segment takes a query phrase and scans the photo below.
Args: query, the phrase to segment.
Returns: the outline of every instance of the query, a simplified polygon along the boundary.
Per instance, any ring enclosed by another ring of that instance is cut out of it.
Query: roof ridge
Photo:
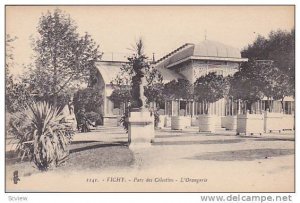
[[[169,53],[161,58],[154,63],[156,64],[160,62],[165,59],[174,54],[180,50],[184,48],[189,45],[196,45],[193,43],[185,43],[185,44],[174,50]]]

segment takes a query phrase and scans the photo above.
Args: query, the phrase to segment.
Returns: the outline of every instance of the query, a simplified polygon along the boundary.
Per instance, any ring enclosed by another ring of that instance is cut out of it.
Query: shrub
[[[26,133],[32,131],[32,127],[29,120],[28,119],[24,119],[27,114],[28,110],[24,110],[24,112],[16,112],[12,114],[11,115],[8,119],[8,124],[7,137],[12,137],[17,140],[16,147],[16,153],[20,155],[23,155],[27,150],[29,153],[30,159],[33,152],[33,145],[24,145],[24,143],[29,141],[29,142],[33,140],[33,134]]]
[[[99,114],[95,112],[88,112],[84,115],[86,115],[87,119],[93,123],[100,125],[103,123],[102,118],[103,117]]]
[[[128,133],[129,123],[128,121],[130,109],[132,108],[128,107],[124,110],[126,111],[124,113],[121,117],[120,122],[126,132],[127,133]]]
[[[81,123],[81,116],[83,116],[87,118],[92,122],[96,122],[97,123],[95,124],[102,123],[101,119],[102,117],[102,112],[101,108],[103,104],[103,99],[99,89],[96,88],[88,87],[75,93],[73,101],[74,105],[74,112],[76,116],[77,123],[80,125]],[[85,115],[81,115],[83,110]]]
[[[15,117],[12,121],[10,126],[15,135],[18,142],[17,150],[22,151],[27,150],[29,153],[31,159],[40,171],[44,171],[49,169],[49,168],[58,166],[61,163],[68,157],[68,151],[67,147],[74,133],[71,126],[69,126],[65,123],[62,123],[63,116],[60,111],[52,106],[45,102],[41,102],[35,103],[35,102],[23,111],[15,115]],[[32,145],[24,145],[24,142],[32,142]]]

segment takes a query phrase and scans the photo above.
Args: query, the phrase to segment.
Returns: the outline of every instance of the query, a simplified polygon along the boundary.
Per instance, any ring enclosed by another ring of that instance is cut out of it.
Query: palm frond
[[[59,110],[59,109],[52,106],[46,102],[35,102],[16,117],[16,122],[11,122],[18,139],[18,148],[22,149],[24,147],[23,143],[26,141],[33,141],[32,148],[28,151],[32,153],[31,155],[32,159],[36,166],[41,170],[46,170],[54,166],[61,162],[61,160],[65,160],[68,153],[67,145],[69,144],[72,137],[74,133],[70,127],[63,123],[61,123],[63,116]],[[20,124],[20,119],[25,120],[24,124]]]

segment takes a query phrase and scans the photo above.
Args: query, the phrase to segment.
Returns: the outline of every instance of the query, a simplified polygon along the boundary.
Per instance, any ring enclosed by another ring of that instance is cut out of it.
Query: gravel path
[[[104,127],[89,133],[82,133],[76,134],[71,144],[69,160],[58,168],[42,173],[35,169],[31,163],[27,162],[11,164],[7,164],[6,171],[7,176],[6,181],[8,191],[32,190],[37,191],[161,191],[228,192],[273,192],[277,191],[284,192],[294,192],[294,135],[291,131],[284,134],[267,134],[260,137],[245,137],[235,136],[234,132],[219,132],[214,135],[198,133],[196,128],[192,128],[181,131],[173,131],[169,129],[157,130],[155,141],[150,148],[132,152],[127,145],[127,136],[121,128],[115,127]],[[21,180],[18,185],[12,184],[10,173],[18,169]],[[117,183],[109,181],[111,177],[122,177],[127,180],[121,183]],[[98,180],[97,186],[86,182],[88,178],[94,178]],[[155,183],[151,182],[145,183],[147,178],[158,181]],[[192,182],[198,179],[198,183]],[[48,184],[42,184],[45,180]],[[139,179],[144,181],[138,183]]]

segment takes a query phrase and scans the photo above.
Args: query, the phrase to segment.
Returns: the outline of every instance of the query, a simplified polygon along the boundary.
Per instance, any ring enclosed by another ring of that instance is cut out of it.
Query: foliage
[[[270,32],[268,39],[261,36],[258,36],[254,43],[250,45],[244,50],[242,52],[242,56],[250,59],[251,60],[269,60],[273,61],[270,73],[276,72],[282,75],[286,75],[278,80],[284,81],[288,80],[288,82],[285,82],[281,85],[283,89],[292,89],[288,96],[292,96],[294,94],[295,84],[295,29],[293,29],[289,32],[280,30]],[[279,70],[275,70],[275,68]],[[269,75],[272,77],[273,75]],[[274,79],[276,79],[277,75]]]
[[[157,127],[159,122],[160,122],[160,116],[157,110],[155,110],[152,112],[151,113],[154,117],[154,126]]]
[[[131,71],[130,72],[132,73],[131,84],[132,106],[132,107],[136,108],[140,108],[144,105],[142,99],[145,95],[141,95],[139,94],[144,93],[144,88],[142,92],[140,89],[141,87],[140,85],[146,82],[146,86],[149,86],[155,84],[156,80],[155,82],[156,77],[161,77],[158,71],[152,67],[151,67],[147,57],[144,53],[144,44],[141,38],[136,43],[134,48],[135,52],[131,57],[128,57],[128,67]]]
[[[127,109],[126,107],[124,114],[121,116],[120,121],[121,124],[126,132],[127,134],[128,132],[129,124],[127,120],[129,117],[129,115],[131,107],[130,105]],[[154,116],[154,126],[156,127],[158,124],[160,120],[160,118],[157,110],[155,109],[151,109],[150,111],[150,115],[153,116]]]
[[[234,74],[233,78],[231,80],[231,86],[229,95],[233,97],[233,99],[240,99],[246,102],[247,109],[251,111],[251,104],[257,101],[263,99],[264,96],[268,98],[270,104],[272,100],[281,100],[283,106],[283,99],[287,96],[294,95],[294,85],[290,81],[290,79],[288,75],[284,73],[271,61],[258,61],[250,60],[249,62],[242,64],[240,71]],[[268,108],[272,111],[272,105],[269,104]]]
[[[152,66],[148,60],[148,57],[144,53],[144,42],[140,38],[133,47],[134,52],[132,56],[128,57],[128,63],[122,66],[120,72],[116,77],[111,83],[114,89],[113,94],[112,92],[111,100],[118,103],[121,101],[130,102],[132,106],[139,106],[137,103],[141,101],[135,101],[138,96],[139,98],[139,85],[141,82],[141,78],[145,77],[146,84],[144,88],[144,95],[147,99],[147,103],[153,101],[157,101],[161,100],[161,92],[163,84],[162,83],[163,78],[159,71]]]
[[[164,85],[161,83],[156,83],[150,86],[146,86],[145,89],[145,95],[147,98],[147,102],[150,103],[148,102],[153,102],[160,103],[164,101],[164,97],[163,92]]]
[[[242,52],[242,56],[248,58],[252,60],[273,60],[276,66],[281,70],[285,72],[289,72],[292,74],[289,76],[293,76],[295,66],[294,62],[295,54],[295,31],[293,28],[290,32],[279,30],[275,31],[271,31],[269,34],[268,39],[261,36],[258,36],[254,43],[250,45],[244,50]]]
[[[209,104],[217,101],[222,98],[223,98],[228,94],[229,88],[229,81],[221,75],[217,75],[214,71],[204,76],[199,77],[196,81],[194,85],[194,97],[196,101],[204,103],[206,107],[204,110],[205,114],[210,113],[208,112],[209,106]]]
[[[76,118],[78,127],[86,123],[86,121],[92,122],[96,122],[96,124],[102,124],[102,116],[103,114],[101,106],[103,105],[103,99],[100,91],[95,87],[90,87],[80,90],[78,90],[74,95],[73,101],[74,107],[74,111]]]
[[[12,43],[17,39],[17,37],[13,37],[8,34],[6,34],[5,41],[5,66],[6,82],[10,75],[9,72],[9,70],[14,68],[15,63],[14,62],[14,55],[13,50],[14,52],[14,47]]]
[[[98,123],[96,122],[101,123],[102,123],[102,119],[101,114],[94,112],[87,112],[86,115],[87,119],[91,121],[93,123]]]
[[[81,90],[78,90],[74,95],[73,101],[75,114],[76,113],[81,109],[83,109],[87,112],[96,112],[100,114],[102,113],[101,111],[101,107],[103,104],[103,99],[101,93],[97,88],[93,87],[89,87]]]
[[[128,120],[131,107],[129,106],[126,108],[125,109],[124,114],[121,116],[120,121],[121,124],[126,132],[127,133],[128,133],[129,125]]]
[[[269,97],[272,96],[273,99],[278,100],[278,99],[283,100],[286,96],[290,96],[295,94],[295,87],[291,82],[290,84],[290,79],[286,74],[282,73],[279,69],[274,69],[269,76],[268,86],[266,86],[265,94]],[[267,91],[271,93],[268,95]]]
[[[13,37],[8,34],[7,33],[5,40],[6,51],[5,54],[6,59],[5,68],[5,83],[6,87],[5,92],[5,106],[7,111],[11,113],[13,113],[19,111],[23,109],[29,104],[31,103],[32,99],[27,85],[22,81],[16,82],[12,75],[11,75],[9,71],[13,69],[15,64],[14,59],[14,48],[13,44],[17,38],[18,37]]]
[[[258,63],[252,60],[246,63],[243,63],[240,68],[240,71],[235,73],[233,77],[230,82],[231,84],[229,94],[233,99],[240,99],[246,102],[247,106],[247,109],[251,111],[251,107],[252,103],[256,102],[264,97],[264,89],[266,84],[265,79],[265,74],[261,74],[264,72],[262,71],[268,69],[266,64]]]
[[[176,91],[178,87],[177,85],[177,81],[175,80],[173,80],[165,84],[164,85],[163,93],[166,99],[171,99],[169,100],[177,99],[179,99],[175,97],[177,96],[176,93],[178,91]]]
[[[188,100],[193,98],[193,86],[188,80],[184,79],[178,79],[178,81],[174,80],[173,80],[169,82],[164,85],[163,94],[164,95],[166,99],[179,99]]]
[[[110,97],[110,98],[115,104],[125,103],[125,112],[122,116],[120,121],[127,132],[128,130],[128,124],[127,119],[129,115],[130,108],[134,108],[141,107],[142,105],[141,97],[145,96],[147,100],[147,103],[155,101],[158,102],[162,100],[162,92],[163,86],[162,82],[163,78],[159,71],[152,66],[148,60],[148,57],[144,53],[144,42],[140,38],[133,47],[134,52],[132,56],[128,57],[128,63],[121,67],[120,73],[116,77],[111,83],[114,89]],[[142,79],[145,83],[144,90],[144,95],[140,95],[140,84],[142,83]]]
[[[35,102],[23,111],[15,115],[15,117],[10,124],[12,129],[13,133],[18,141],[18,145],[17,147],[18,151],[28,151],[33,161],[40,171],[48,170],[49,168],[58,166],[60,163],[66,159],[68,155],[68,151],[67,146],[73,135],[72,127],[67,125],[66,123],[62,123],[63,115],[59,112],[58,108],[52,106],[45,102],[41,102],[35,103]],[[32,145],[25,145],[24,141],[25,142],[32,142]]]
[[[265,96],[269,99],[269,103],[271,104],[271,100],[280,100],[282,105],[282,109],[284,108],[283,105],[283,101],[286,96],[289,96],[294,95],[294,90],[295,92],[294,86],[290,81],[290,79],[287,74],[284,73],[272,63],[270,63],[270,64],[262,66],[263,65],[259,65],[259,69],[261,69],[261,76],[264,76],[264,84],[263,91]],[[269,104],[268,108],[272,111],[272,105]]]
[[[33,98],[30,93],[28,87],[25,83],[19,82],[15,82],[11,79],[13,78],[9,78],[6,85],[5,100],[6,110],[11,113],[18,112],[16,111],[20,111],[23,109],[28,105],[32,104],[33,100]]]
[[[36,68],[32,70],[28,81],[33,94],[34,94],[42,100],[50,100],[56,107],[57,103],[57,97],[62,94],[72,87],[78,87],[82,82],[86,82],[90,75],[90,71],[94,69],[94,65],[95,61],[100,60],[101,56],[99,52],[99,48],[87,32],[84,36],[80,36],[77,31],[77,27],[72,19],[67,15],[58,9],[56,9],[53,13],[49,12],[41,16],[37,29],[39,36],[33,40],[34,51],[36,52],[35,63]]]
[[[120,105],[122,103],[127,103],[131,101],[131,93],[129,88],[125,87],[120,87],[122,88],[115,89],[109,97],[109,99],[113,102],[115,103],[113,104]]]
[[[24,142],[33,140],[33,134],[29,134],[25,136],[24,136],[26,131],[27,132],[31,130],[31,125],[30,120],[26,119],[23,117],[28,111],[29,110],[24,108],[23,111],[18,112],[11,114],[8,125],[8,133],[18,140],[17,148],[19,151],[23,147],[22,144]]]

